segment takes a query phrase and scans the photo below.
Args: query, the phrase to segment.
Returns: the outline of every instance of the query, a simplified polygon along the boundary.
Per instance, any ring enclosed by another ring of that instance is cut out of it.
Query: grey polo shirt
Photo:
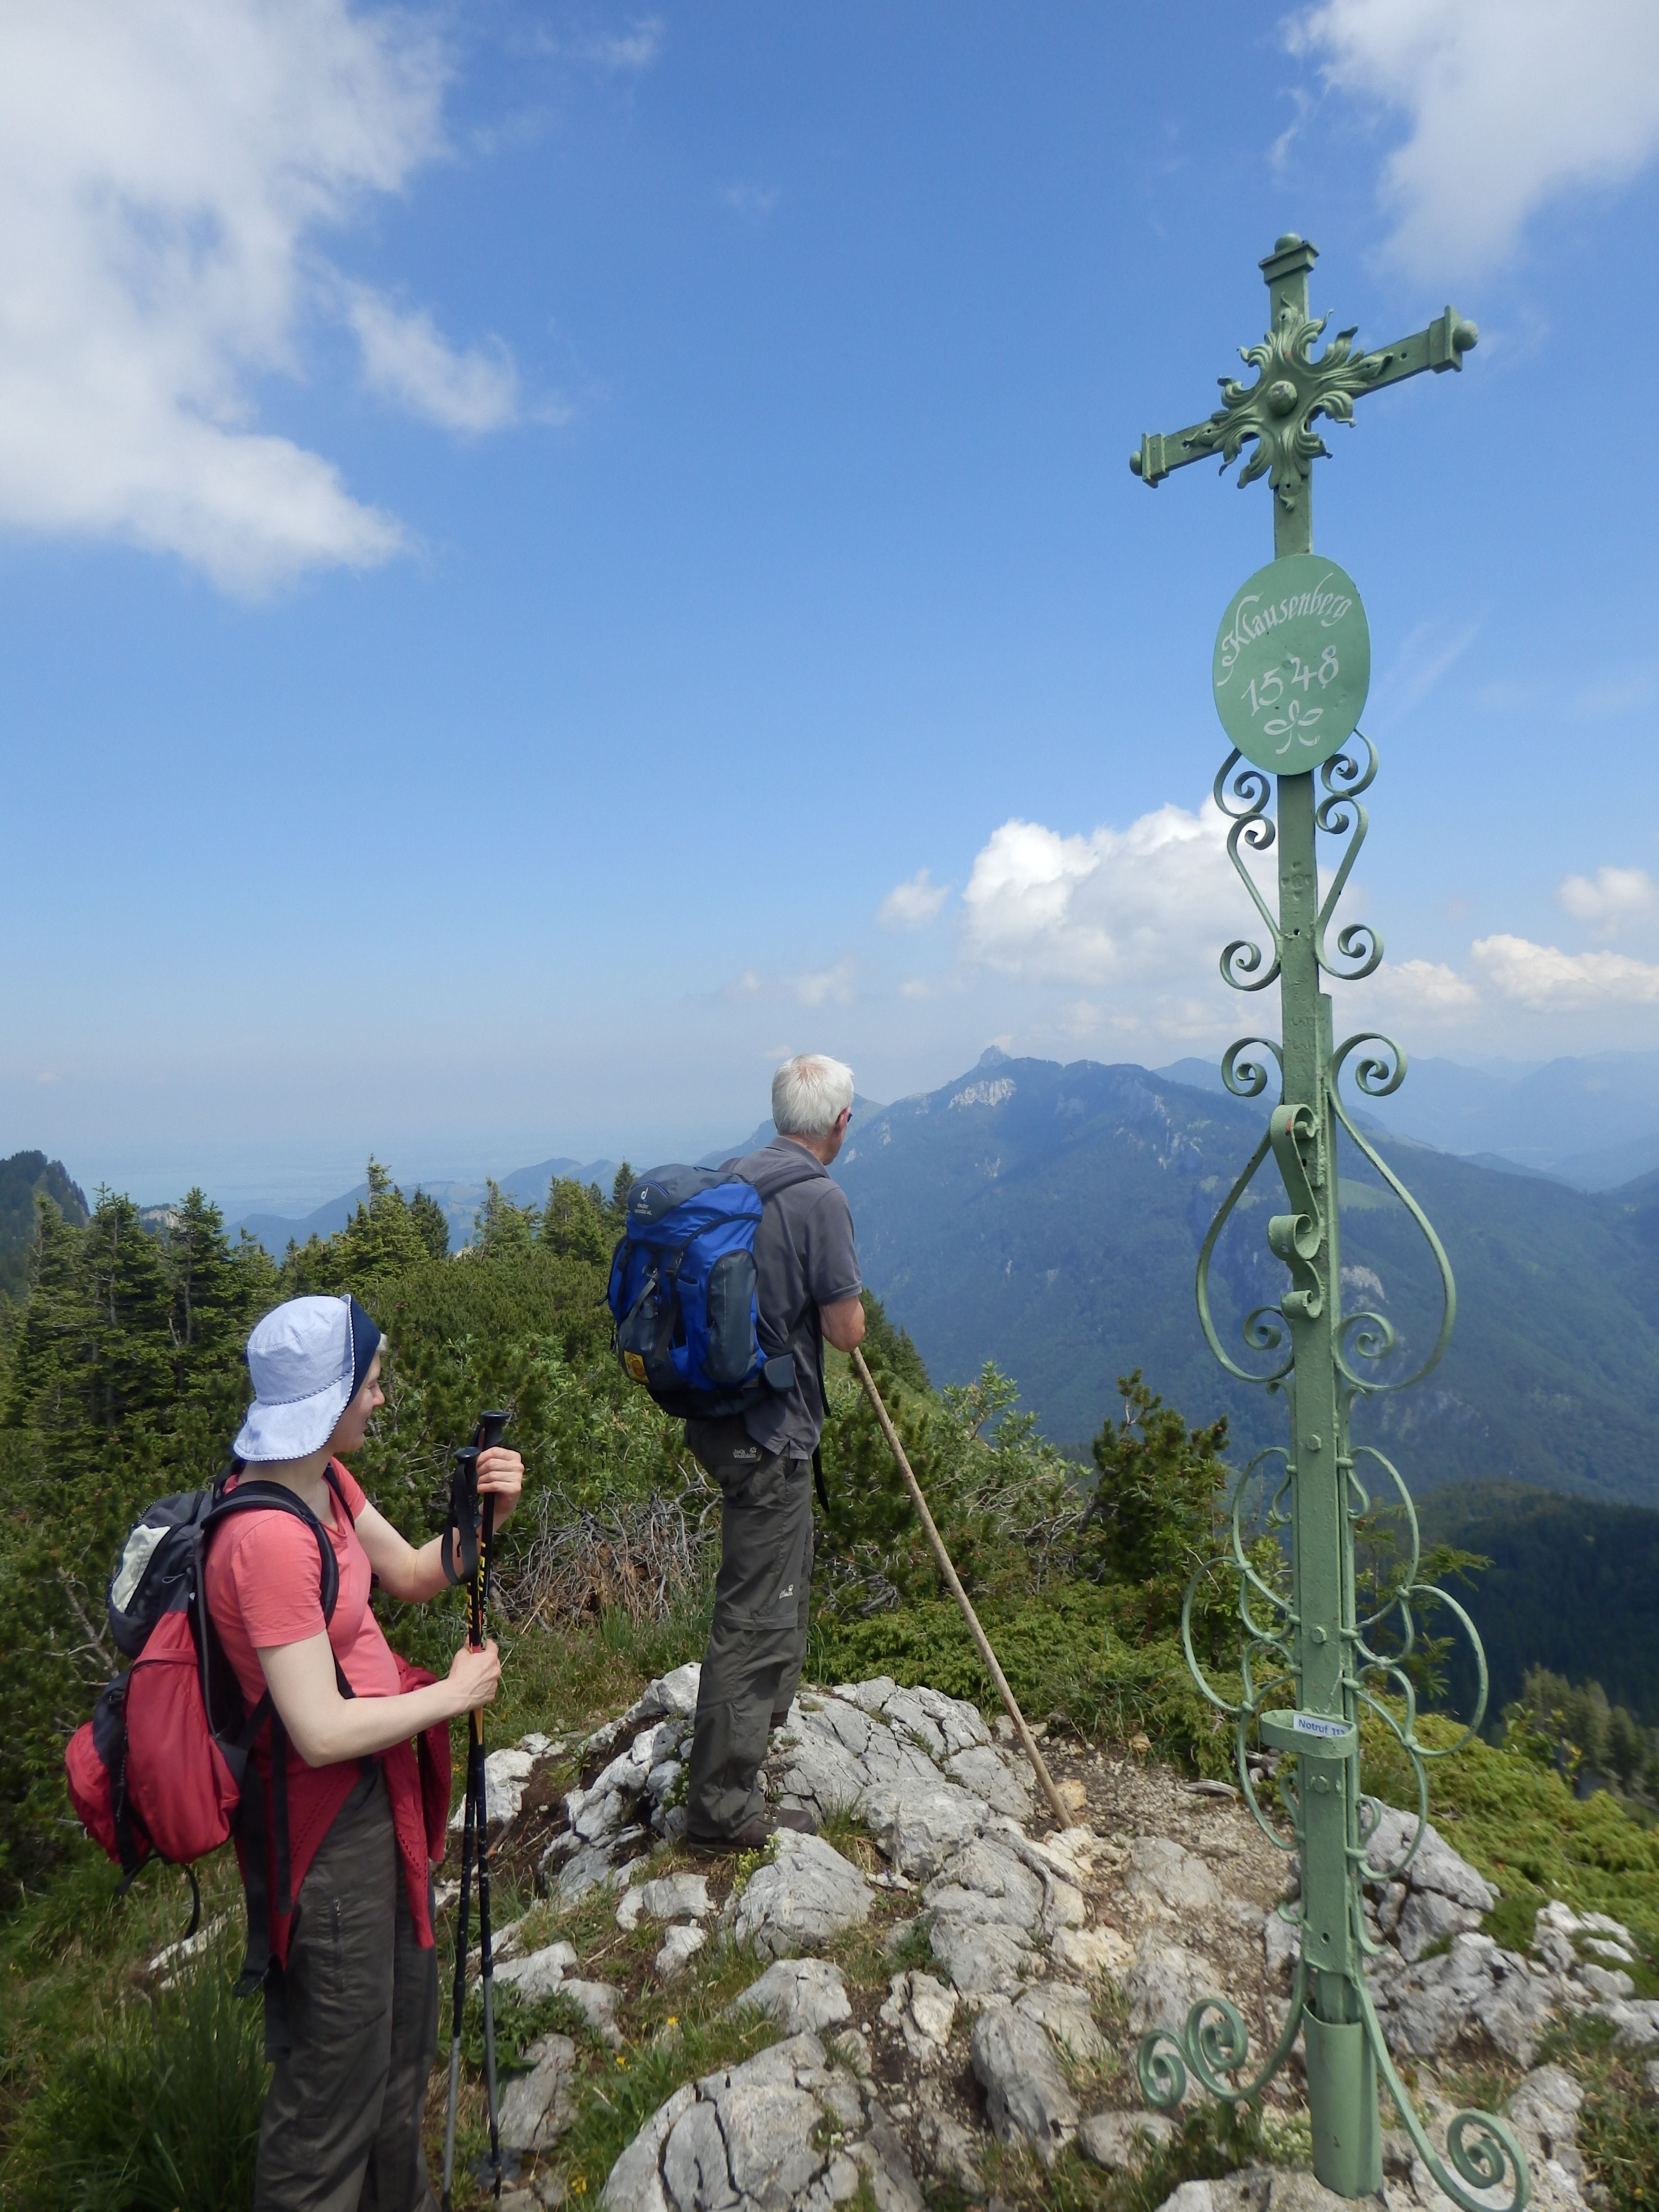
[[[817,1443],[826,1414],[820,1387],[821,1308],[859,1296],[862,1286],[848,1203],[824,1166],[802,1146],[781,1135],[762,1150],[734,1162],[731,1172],[754,1185],[766,1204],[754,1243],[759,1340],[769,1358],[787,1351],[793,1357],[796,1380],[790,1390],[769,1395],[743,1416],[749,1436],[766,1451],[809,1458]]]

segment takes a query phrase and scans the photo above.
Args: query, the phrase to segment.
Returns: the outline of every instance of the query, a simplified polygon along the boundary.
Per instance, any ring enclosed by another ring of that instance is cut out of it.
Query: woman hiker
[[[443,1682],[407,1667],[393,1655],[368,1603],[372,1579],[404,1602],[431,1599],[447,1585],[440,1538],[416,1550],[370,1504],[341,1460],[362,1446],[370,1417],[381,1404],[380,1330],[354,1298],[306,1296],[281,1304],[254,1328],[246,1353],[257,1395],[233,1448],[250,1478],[286,1485],[321,1522],[338,1564],[338,1598],[325,1625],[317,1534],[286,1511],[240,1514],[215,1534],[204,1576],[209,1612],[251,1711],[268,1689],[287,1741],[287,1887],[294,1909],[282,1912],[283,1868],[270,1884],[271,1966],[264,1984],[266,2054],[275,2065],[260,2130],[254,2212],[430,2212],[434,2203],[420,2136],[427,2081],[435,2047],[439,2002],[428,1844],[447,1820],[447,1723],[494,1698],[501,1669],[495,1645],[458,1650]],[[480,1455],[478,1488],[495,1496],[497,1528],[517,1504],[524,1473],[519,1454],[498,1448]],[[428,1771],[435,1802],[422,1808],[422,1775],[411,1740],[434,1729],[441,1779]],[[267,1736],[257,1751],[272,1805]]]

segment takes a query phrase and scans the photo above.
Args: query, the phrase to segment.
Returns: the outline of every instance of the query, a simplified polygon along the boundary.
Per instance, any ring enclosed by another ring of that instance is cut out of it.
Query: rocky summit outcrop
[[[1296,1866],[1224,1784],[1193,1784],[1142,1759],[1054,1746],[1055,1766],[1085,1817],[1057,1832],[1036,1810],[1030,1767],[972,1705],[884,1678],[802,1693],[771,1744],[765,1784],[774,1802],[807,1808],[830,1834],[779,1832],[764,1855],[693,1862],[683,1849],[684,1762],[699,1675],[678,1668],[581,1747],[574,1784],[547,1788],[559,1747],[541,1738],[492,1757],[505,1860],[535,1870],[549,1908],[502,1932],[496,1983],[530,2003],[565,1996],[577,2009],[527,2049],[501,2100],[502,2142],[520,2161],[519,2212],[563,2200],[556,2153],[582,2094],[575,2028],[629,2065],[624,2028],[641,1989],[718,1992],[718,2019],[745,2026],[737,2061],[676,2087],[593,2184],[611,2212],[818,2212],[864,2193],[884,2212],[918,2212],[930,2176],[978,2194],[993,2140],[1054,2161],[1070,2148],[1101,2166],[1137,2165],[1170,2141],[1171,2122],[1144,2107],[1134,2082],[1133,2042],[1149,2029],[1179,2031],[1195,2001],[1218,1993],[1237,2006],[1260,2052],[1283,2021],[1296,1955]],[[1659,2006],[1635,1996],[1635,1939],[1612,1920],[1547,1906],[1524,1957],[1480,1932],[1496,1893],[1432,1827],[1417,1842],[1414,1818],[1385,1807],[1369,1845],[1372,1988],[1391,2049],[1411,2065],[1443,2141],[1434,2067],[1495,2051],[1525,2069],[1553,2019],[1595,2010],[1632,2045],[1659,2040]],[[1534,2160],[1534,2203],[1553,2212],[1577,2203],[1576,2087],[1557,2067],[1528,2075],[1509,2117]],[[1170,2212],[1319,2212],[1325,2194],[1307,2174],[1273,2166],[1177,2190]],[[1428,2169],[1401,2135],[1389,2138],[1385,2194],[1392,2212],[1445,2212]],[[1304,2087],[1294,2060],[1269,2093],[1274,2141],[1295,2144]],[[627,1939],[632,1986],[605,1978],[593,1927]],[[757,2028],[778,2039],[755,2052]]]

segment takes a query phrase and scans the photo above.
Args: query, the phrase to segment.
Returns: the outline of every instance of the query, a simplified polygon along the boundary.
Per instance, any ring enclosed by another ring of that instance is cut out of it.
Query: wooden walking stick
[[[854,1370],[871,1403],[898,1468],[907,1486],[945,1581],[961,1610],[975,1647],[994,1682],[1060,1829],[1073,1826],[1074,1816],[1063,1802],[994,1651],[959,1579],[860,1348],[854,1348],[850,1356]]]

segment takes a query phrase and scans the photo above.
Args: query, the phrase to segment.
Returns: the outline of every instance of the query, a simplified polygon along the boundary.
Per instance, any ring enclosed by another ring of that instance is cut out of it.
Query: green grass
[[[1659,2099],[1647,2085],[1643,2056],[1620,2050],[1613,2043],[1614,2030],[1607,2021],[1585,2017],[1557,2027],[1540,2044],[1539,2063],[1560,2063],[1577,2077],[1584,2093],[1578,2121],[1577,2144],[1588,2164],[1590,2181],[1601,2185],[1608,2212],[1659,2212]]]
[[[21,2212],[228,2212],[251,2202],[259,2122],[266,2086],[261,2008],[232,1994],[241,1957],[240,1943],[222,1940],[182,1971],[173,1989],[95,2012],[89,2025],[25,2108],[5,2171],[7,2200]]]
[[[1231,1725],[1202,1698],[1187,1669],[1177,1638],[1167,1634],[1140,1642],[1141,1593],[1119,1586],[1069,1583],[1016,1601],[987,1601],[981,1609],[983,1625],[1018,1699],[1032,1717],[1058,1712],[1084,1737],[1121,1742],[1139,1733],[1148,1737],[1153,1753],[1215,1777],[1230,1772],[1233,1746]],[[998,1697],[953,1602],[941,1600],[908,1603],[902,1610],[862,1620],[823,1621],[814,1627],[808,1666],[811,1678],[827,1684],[886,1674],[905,1686],[922,1683],[994,1710]],[[1229,1683],[1225,1669],[1217,1670],[1218,1686]]]
[[[1155,2212],[1181,2184],[1193,2179],[1217,2179],[1248,2164],[1306,2162],[1309,2138],[1297,2124],[1248,2107],[1236,2109],[1206,2101],[1184,2112],[1177,2133],[1165,2146],[1150,2143],[1139,2162],[1122,2169],[1103,2170],[1085,2160],[1075,2146],[1069,2146],[1053,2166],[1045,2166],[1034,2151],[992,2143],[984,2155],[982,2178],[986,2192],[1000,2197],[1016,2212]],[[978,2193],[970,2200],[955,2184],[935,2189],[931,2200],[939,2212],[964,2212],[968,2204],[985,2201]]]
[[[1577,1801],[1557,1775],[1522,1756],[1475,1739],[1455,1757],[1429,1763],[1430,1816],[1447,1842],[1493,1883],[1508,1909],[1502,1923],[1506,1939],[1523,1951],[1531,1941],[1533,1913],[1553,1896],[1579,1911],[1598,1911],[1625,1923],[1649,1950],[1659,1944],[1659,1837],[1628,1819],[1618,1801],[1607,1793]],[[1411,1808],[1417,1797],[1408,1764],[1382,1726],[1368,1717],[1362,1723],[1363,1786],[1389,1803]],[[1419,1735],[1430,1746],[1449,1745],[1461,1731],[1435,1717],[1419,1717]]]

